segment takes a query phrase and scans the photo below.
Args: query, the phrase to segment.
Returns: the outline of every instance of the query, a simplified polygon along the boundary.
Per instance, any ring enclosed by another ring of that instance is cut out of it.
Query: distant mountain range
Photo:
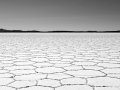
[[[44,31],[30,30],[25,31],[21,30],[10,30],[2,29],[1,27],[0,32],[1,33],[120,33],[120,30],[112,31],[94,31],[90,30],[86,31],[73,31],[63,30],[49,31]]]

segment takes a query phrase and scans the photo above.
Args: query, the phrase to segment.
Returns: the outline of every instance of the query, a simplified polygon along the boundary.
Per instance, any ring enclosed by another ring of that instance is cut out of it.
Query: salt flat
[[[106,34],[100,33],[85,33],[79,34],[81,33],[68,34],[70,33],[50,34],[17,34],[13,33],[15,34],[0,34],[0,90],[79,90],[120,90],[120,34],[118,33],[104,33]]]

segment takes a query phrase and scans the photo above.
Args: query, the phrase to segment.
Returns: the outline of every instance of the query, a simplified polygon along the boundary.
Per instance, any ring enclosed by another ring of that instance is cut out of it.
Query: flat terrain
[[[120,34],[85,34],[71,34],[67,33],[69,34],[39,34],[35,35],[29,34],[24,35],[22,34],[0,34],[0,90],[120,90]]]

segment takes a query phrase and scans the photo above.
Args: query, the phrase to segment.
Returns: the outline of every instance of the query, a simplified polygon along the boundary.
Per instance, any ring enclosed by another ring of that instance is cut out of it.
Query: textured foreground
[[[35,35],[10,35],[4,35],[0,36],[0,90],[120,90],[120,36],[118,35]]]

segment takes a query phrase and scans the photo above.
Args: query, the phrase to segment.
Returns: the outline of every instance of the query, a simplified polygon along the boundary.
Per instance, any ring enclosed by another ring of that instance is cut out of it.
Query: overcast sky
[[[120,0],[0,0],[0,28],[11,29],[31,30],[75,30],[83,31],[84,30],[120,30]]]

